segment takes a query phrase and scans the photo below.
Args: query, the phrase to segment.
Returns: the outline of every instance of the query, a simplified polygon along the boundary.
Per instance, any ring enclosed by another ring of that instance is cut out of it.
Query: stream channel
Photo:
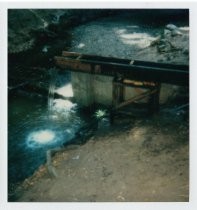
[[[65,45],[68,45],[68,40],[59,40],[52,43],[50,42],[44,45],[40,45],[34,49],[17,55],[9,55],[9,65],[8,69],[9,73],[8,84],[9,82],[8,109],[8,174],[9,188],[14,185],[22,181],[34,173],[37,168],[46,161],[46,151],[53,148],[60,147],[67,142],[74,138],[75,134],[84,123],[79,113],[77,104],[72,101],[73,97],[72,86],[70,82],[70,72],[60,72],[53,62],[53,57],[61,53],[61,51],[66,49]]]
[[[118,22],[115,24],[110,21],[103,24],[95,22],[87,28],[84,24],[72,31],[72,35],[78,37],[74,41],[69,33],[66,39],[49,40],[48,42],[40,44],[35,48],[26,52],[8,56],[8,81],[9,85],[8,106],[8,177],[9,185],[15,184],[20,182],[34,173],[37,168],[46,161],[46,151],[49,149],[63,146],[67,142],[74,138],[75,134],[87,121],[88,116],[82,117],[78,105],[74,102],[71,81],[71,76],[69,72],[63,72],[55,66],[53,59],[54,55],[60,55],[63,50],[75,50],[79,52],[93,54],[101,54],[105,56],[124,57],[132,56],[142,48],[146,48],[151,41],[157,37],[161,30],[161,26],[151,27],[139,27],[130,23],[126,22],[126,30],[125,27],[125,22]],[[86,38],[88,34],[93,34],[91,39]],[[103,35],[99,35],[98,31],[103,33]],[[111,38],[112,34],[116,39]],[[138,34],[142,36],[136,38]],[[104,41],[104,45],[99,43]]]

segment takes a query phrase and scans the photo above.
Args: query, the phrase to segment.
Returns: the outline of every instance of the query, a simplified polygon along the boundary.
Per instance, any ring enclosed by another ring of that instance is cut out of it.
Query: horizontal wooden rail
[[[154,82],[165,83],[184,86],[189,86],[189,66],[185,65],[178,65],[158,63],[143,61],[134,61],[126,59],[114,58],[98,56],[91,55],[87,55],[71,52],[63,52],[63,56],[56,56],[55,59],[57,65],[62,68],[66,70],[80,72],[110,76],[114,76],[118,75],[124,78],[133,80]]]

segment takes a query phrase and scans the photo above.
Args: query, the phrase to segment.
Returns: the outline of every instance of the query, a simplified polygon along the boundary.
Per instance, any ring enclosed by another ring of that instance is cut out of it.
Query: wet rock
[[[167,29],[164,29],[164,36],[166,36],[171,35],[171,31]]]
[[[166,28],[170,30],[171,31],[179,29],[176,27],[178,26],[176,26],[173,24],[169,24],[165,26],[167,27]]]
[[[169,35],[174,36],[178,36],[183,35],[183,34],[178,27],[172,24],[168,24],[167,26],[166,24],[166,29],[164,29],[164,36],[168,36]]]
[[[151,46],[155,46],[159,44],[161,39],[161,36],[157,36],[159,37],[155,37],[157,38],[151,42],[150,45]]]
[[[188,48],[184,48],[182,52],[184,53],[182,54],[189,55],[189,49]]]
[[[174,30],[172,30],[171,35],[172,36],[179,36],[184,34],[177,29]]]
[[[188,33],[189,31],[189,27],[187,26],[183,27],[179,27],[179,30],[183,33]]]
[[[171,51],[173,47],[171,43],[171,42],[166,39],[161,39],[157,46],[158,52],[164,53],[162,52],[167,52]]]

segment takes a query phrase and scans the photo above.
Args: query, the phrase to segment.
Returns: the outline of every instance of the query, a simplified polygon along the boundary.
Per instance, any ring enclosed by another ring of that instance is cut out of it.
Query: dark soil
[[[184,201],[189,201],[189,163],[188,120],[183,120],[182,116],[172,116],[161,115],[147,119],[132,120],[128,118],[120,119],[116,119],[116,123],[108,130],[98,130],[96,134],[85,144],[81,146],[69,146],[63,151],[57,153],[53,158],[53,164],[58,177],[55,178],[50,176],[46,166],[41,166],[39,170],[30,178],[25,180],[22,186],[17,189],[17,201],[59,202],[80,201],[89,202],[110,201],[115,202],[132,201],[139,202],[150,201],[154,202],[161,201],[166,202]]]

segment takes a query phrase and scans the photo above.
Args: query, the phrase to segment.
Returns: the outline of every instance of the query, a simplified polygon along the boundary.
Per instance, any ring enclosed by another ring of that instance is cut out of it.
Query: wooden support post
[[[135,96],[130,99],[126,101],[124,101],[125,95],[125,86],[128,84],[124,84],[123,80],[119,78],[119,80],[116,76],[113,81],[113,94],[112,109],[110,115],[110,120],[112,125],[114,121],[114,116],[116,112],[122,113],[121,112],[123,111],[121,109],[137,101],[139,101],[145,98],[149,98],[147,106],[148,106],[149,113],[152,114],[159,111],[159,104],[160,86],[161,86],[160,83],[152,83],[148,84],[145,82],[144,88],[148,90],[147,91]],[[137,87],[139,82],[135,82]],[[135,86],[135,84],[132,85]]]
[[[125,89],[124,85],[119,85],[119,103],[123,102],[125,97]]]
[[[118,76],[117,76],[113,79],[112,86],[112,109],[110,113],[110,123],[113,124],[114,120],[114,108],[116,108],[119,104],[123,102],[125,97],[125,88],[123,84],[122,85],[123,79],[120,75]]]
[[[117,87],[116,89],[116,84],[113,79],[112,86],[112,107],[116,106],[117,102],[117,89],[116,91]]]
[[[149,113],[151,114],[155,113],[159,111],[159,101],[160,93],[161,85],[160,83],[156,83],[155,87],[153,88],[152,86],[151,90],[155,89],[153,90],[155,90],[154,94],[151,94],[149,98]]]
[[[145,92],[133,97],[132,98],[128,100],[123,102],[117,106],[116,105],[116,109],[119,109],[128,105],[132,103],[143,99],[149,97],[154,94],[155,94],[156,90],[151,90],[146,92]]]
[[[122,83],[123,80],[121,76],[117,77],[116,76],[113,80],[112,89],[113,93],[112,94],[113,98],[112,103],[112,107],[114,107],[119,106],[117,105],[124,101],[125,93],[125,88],[123,84]]]

